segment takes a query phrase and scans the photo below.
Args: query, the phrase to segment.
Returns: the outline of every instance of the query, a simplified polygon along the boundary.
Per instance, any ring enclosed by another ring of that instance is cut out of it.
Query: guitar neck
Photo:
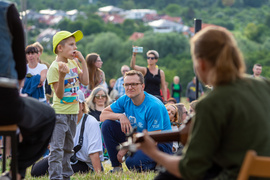
[[[180,132],[178,131],[172,131],[174,132],[170,131],[172,132],[150,132],[148,133],[150,137],[154,139],[155,141],[160,143],[165,142],[181,141],[180,140]],[[136,142],[141,142],[145,139],[143,139],[143,134],[139,133],[141,134],[137,134],[136,138],[137,138]]]
[[[161,132],[150,132],[148,133],[150,137],[154,139],[155,141],[160,143],[167,142],[172,142],[174,141],[181,142],[184,146],[187,142],[190,126],[190,120],[188,123],[184,125],[184,126],[181,130],[177,131]],[[140,133],[136,134],[136,139],[135,143],[142,142],[144,141],[144,135],[143,133]]]

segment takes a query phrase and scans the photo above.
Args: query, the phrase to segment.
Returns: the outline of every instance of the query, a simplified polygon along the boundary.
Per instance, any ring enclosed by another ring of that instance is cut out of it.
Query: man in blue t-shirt
[[[126,154],[128,150],[122,150],[118,151],[116,148],[119,144],[126,141],[125,133],[129,133],[132,127],[137,127],[138,132],[142,132],[145,128],[148,131],[158,131],[171,130],[170,122],[167,110],[161,101],[155,97],[145,92],[144,91],[145,84],[144,83],[144,78],[141,72],[133,70],[126,73],[124,77],[124,85],[126,94],[121,97],[115,102],[103,110],[100,119],[103,122],[102,127],[102,131],[104,139],[113,168],[112,172],[122,170],[122,159]],[[142,152],[139,149],[133,156],[126,159],[126,164],[129,169],[140,171],[155,170],[156,163]],[[160,143],[156,146],[162,151],[171,154],[172,152],[172,143]]]

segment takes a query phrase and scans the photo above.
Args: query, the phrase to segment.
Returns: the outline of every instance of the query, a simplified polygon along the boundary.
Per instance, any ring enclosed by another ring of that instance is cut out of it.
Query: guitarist
[[[122,166],[123,158],[126,154],[127,150],[123,150],[118,151],[116,148],[119,144],[126,141],[126,133],[129,133],[132,127],[137,127],[138,132],[142,132],[144,129],[148,131],[160,131],[171,130],[170,120],[166,109],[164,105],[160,100],[144,91],[145,84],[144,83],[144,78],[141,72],[133,70],[125,73],[124,78],[124,86],[126,94],[122,96],[116,101],[101,112],[100,120],[103,122],[102,127],[102,132],[104,139],[112,165],[113,169],[111,172],[122,171]],[[127,157],[126,162],[127,168],[138,171],[146,171],[155,169],[156,163],[141,151],[137,151],[133,156]],[[160,143],[156,146],[163,152],[170,154],[172,153],[172,143]]]
[[[245,68],[245,64],[243,58],[231,33],[227,30],[223,28],[214,28],[208,27],[197,33],[191,40],[191,50],[194,68],[200,80],[205,84],[213,86],[213,90],[206,96],[200,100],[196,106],[196,115],[194,119],[188,142],[183,151],[183,156],[171,156],[160,151],[156,148],[155,143],[145,132],[146,136],[144,141],[137,146],[146,154],[158,163],[162,165],[172,174],[179,178],[188,179],[236,179],[246,153],[250,149],[255,150],[259,155],[266,156],[270,156],[270,113],[269,109],[270,105],[270,81],[263,79],[257,80],[244,76]],[[220,171],[208,172],[215,164],[220,167]]]

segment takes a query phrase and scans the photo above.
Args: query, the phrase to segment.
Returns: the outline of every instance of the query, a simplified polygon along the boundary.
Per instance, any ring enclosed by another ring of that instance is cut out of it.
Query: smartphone
[[[143,53],[143,47],[133,47],[133,52],[142,53]]]

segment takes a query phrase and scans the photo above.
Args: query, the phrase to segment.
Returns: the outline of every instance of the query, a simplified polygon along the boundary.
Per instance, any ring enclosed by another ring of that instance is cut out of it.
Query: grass
[[[109,171],[112,169],[111,164],[107,163],[108,162],[103,162],[104,172],[98,173],[88,173],[84,174],[80,173],[73,174],[73,176],[71,176],[71,180],[117,180],[121,179],[122,180],[147,180],[154,179],[154,178],[157,174],[157,172],[150,171],[148,172],[138,173],[134,171],[129,171],[123,162],[123,167],[124,171],[123,172],[115,173],[110,173]],[[31,177],[30,171],[31,173],[31,168],[30,166],[27,170],[25,179],[28,180],[48,180],[49,178],[49,176],[48,175],[40,177]],[[6,165],[7,163],[7,172],[9,169],[10,160],[8,159]],[[2,172],[2,165],[1,163],[0,169]]]
[[[110,164],[106,163],[103,162],[104,170],[105,171],[98,174],[94,173],[81,174],[79,173],[74,174],[71,178],[71,180],[87,180],[91,179],[96,180],[120,180],[118,179],[125,180],[142,180],[140,179],[147,180],[154,179],[157,173],[155,172],[148,172],[138,173],[133,171],[129,171],[125,165],[123,166],[124,172],[114,173],[113,174],[109,172],[112,169]],[[32,168],[28,168],[27,171],[27,173],[25,179],[28,180],[47,180],[50,178],[47,176],[37,178],[31,177],[30,173],[31,169]]]

